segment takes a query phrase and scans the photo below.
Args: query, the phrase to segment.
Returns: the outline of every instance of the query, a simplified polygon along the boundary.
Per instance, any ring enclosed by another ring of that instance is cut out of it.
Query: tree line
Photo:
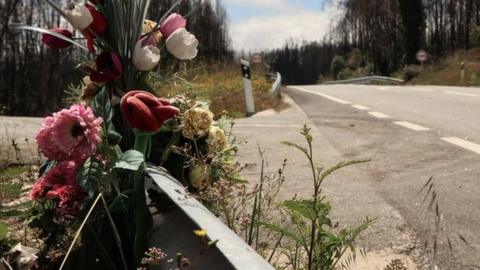
[[[296,44],[288,43],[283,48],[269,52],[269,57],[272,61],[273,69],[285,71],[284,77],[293,83],[316,83],[320,76],[331,75],[335,77],[343,74],[332,74],[332,68],[343,65],[346,69],[343,73],[355,73],[360,68],[363,75],[371,73],[388,75],[403,68],[405,65],[418,64],[415,56],[418,50],[425,49],[429,54],[430,61],[436,61],[450,52],[469,49],[480,45],[480,0],[344,0],[339,3],[343,11],[341,16],[334,21],[328,35],[321,41],[310,43]],[[317,52],[324,56],[316,56]],[[340,60],[334,56],[342,56]],[[283,57],[289,58],[287,62]],[[292,65],[291,69],[286,65]],[[338,62],[343,59],[343,63]]]
[[[44,0],[0,0],[0,115],[42,116],[60,107],[62,101],[65,97],[65,91],[69,84],[81,82],[81,74],[75,69],[79,58],[85,57],[80,51],[72,48],[59,51],[48,48],[41,43],[41,35],[35,32],[25,31],[15,31],[9,26],[13,23],[22,23],[33,26],[45,28],[64,27],[65,25],[58,13],[49,7]],[[199,41],[199,61],[222,61],[234,57],[228,32],[227,13],[220,0],[214,2],[201,0],[185,0],[174,10],[187,18],[187,29],[195,35]],[[147,18],[153,19],[161,17],[177,0],[152,0]],[[165,54],[162,60],[163,67],[168,66],[173,60]],[[56,1],[61,6],[67,6],[67,0]]]

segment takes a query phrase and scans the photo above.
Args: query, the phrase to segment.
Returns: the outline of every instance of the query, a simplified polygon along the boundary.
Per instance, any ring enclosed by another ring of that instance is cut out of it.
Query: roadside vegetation
[[[187,94],[210,103],[210,108],[214,114],[218,117],[225,115],[232,118],[245,117],[245,102],[243,81],[239,64],[233,61],[224,63],[210,64],[194,64],[181,68],[179,72],[174,72],[166,76],[167,81],[152,77],[149,81],[151,87],[159,96],[170,97]],[[270,91],[273,81],[265,68],[258,66],[252,66],[252,85],[254,96],[255,106],[256,112],[269,109],[281,110],[286,106],[282,101],[280,95],[271,95]]]
[[[416,67],[419,69],[418,76],[412,79],[409,83],[413,84],[432,85],[468,86],[480,86],[480,48],[475,48],[465,52],[461,51],[455,53],[435,63],[428,63],[422,71],[420,67]],[[461,66],[463,62],[465,71],[463,81],[461,78]]]

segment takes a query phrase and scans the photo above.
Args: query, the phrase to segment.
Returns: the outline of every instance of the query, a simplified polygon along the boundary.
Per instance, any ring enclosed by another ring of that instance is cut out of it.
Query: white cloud
[[[289,39],[313,41],[322,39],[329,29],[331,20],[338,10],[334,5],[324,10],[316,11],[309,11],[304,9],[291,12],[279,13],[266,16],[259,16],[251,17],[243,21],[238,21],[233,23],[230,31],[233,42],[234,49],[251,51],[282,47]],[[249,1],[247,0],[236,0],[239,1]],[[266,2],[271,0],[262,0]]]
[[[287,0],[228,0],[225,2],[229,2],[237,4],[253,6],[270,7],[280,7],[287,6],[288,4]]]

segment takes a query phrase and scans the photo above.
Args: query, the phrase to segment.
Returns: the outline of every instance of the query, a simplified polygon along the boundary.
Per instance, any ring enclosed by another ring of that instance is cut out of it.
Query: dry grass
[[[411,84],[417,84],[463,86],[480,86],[480,48],[475,48],[465,52],[461,51],[447,57],[443,60],[431,65],[426,65],[423,72],[416,78],[410,81]],[[460,65],[463,61],[465,65],[465,77],[462,82],[460,78]]]
[[[171,76],[171,78],[166,80],[159,80],[151,79],[151,84],[159,96],[170,97],[180,94],[189,93],[200,99],[209,100],[211,103],[211,109],[217,117],[226,113],[228,116],[236,118],[245,116],[245,105],[243,83],[239,64],[231,63],[203,66],[199,66],[189,69],[185,68],[183,72],[179,72]],[[279,96],[270,96],[269,92],[271,88],[272,83],[264,69],[254,67],[252,70],[252,83],[254,91],[255,106],[257,112],[268,109],[282,110],[285,106]]]

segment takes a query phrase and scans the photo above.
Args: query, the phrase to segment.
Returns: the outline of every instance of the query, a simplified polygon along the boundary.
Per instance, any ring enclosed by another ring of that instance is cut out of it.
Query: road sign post
[[[427,52],[424,50],[423,49],[419,50],[416,54],[416,58],[418,62],[419,61],[421,63],[421,67],[423,71],[424,63],[427,60],[428,56]]]
[[[254,100],[252,89],[251,76],[250,67],[250,63],[246,60],[240,59],[241,64],[242,74],[244,85],[244,89],[246,108],[246,112],[247,116],[251,116],[255,113]]]

